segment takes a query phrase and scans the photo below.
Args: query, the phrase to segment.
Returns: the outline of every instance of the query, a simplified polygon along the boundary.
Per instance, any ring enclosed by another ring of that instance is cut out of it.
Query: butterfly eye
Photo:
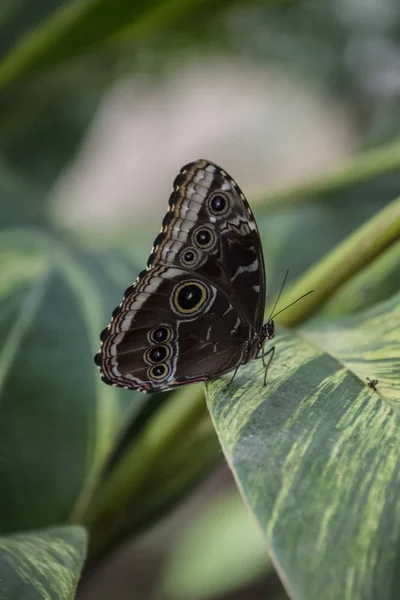
[[[166,342],[172,339],[173,335],[173,331],[170,327],[166,326],[159,326],[152,329],[148,334],[148,338],[151,343],[157,343],[155,344]]]
[[[209,201],[208,205],[211,213],[219,216],[227,213],[229,206],[229,202],[224,196],[220,194],[215,194]]]
[[[216,238],[215,232],[210,228],[206,227],[202,227],[194,232],[193,239],[196,245],[201,248],[205,249],[209,248],[214,245]]]
[[[267,331],[268,339],[273,339],[275,335],[275,330],[274,321],[270,320],[266,325],[267,325],[266,329]]]
[[[151,365],[159,363],[163,361],[168,358],[170,354],[170,350],[168,346],[163,345],[153,347],[146,351],[145,356],[145,361]]]
[[[169,372],[169,368],[166,364],[162,363],[163,364],[158,364],[149,368],[147,374],[149,378],[149,379],[158,380],[164,379],[168,374]]]
[[[207,300],[209,295],[206,287],[199,282],[191,281],[176,286],[173,295],[173,308],[180,314],[192,314],[198,311],[204,304]]]

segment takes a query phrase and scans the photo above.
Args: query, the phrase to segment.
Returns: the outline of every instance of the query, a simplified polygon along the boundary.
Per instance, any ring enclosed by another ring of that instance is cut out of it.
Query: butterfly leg
[[[262,353],[260,357],[262,360],[265,371],[264,376],[264,387],[266,386],[267,376],[268,370],[273,359],[275,352],[275,346],[273,346],[267,351]],[[269,357],[267,361],[265,361],[265,356],[266,358],[269,354]]]
[[[225,389],[226,389],[230,386],[234,379],[236,375],[240,365],[238,365],[235,369],[232,377],[228,383]]]

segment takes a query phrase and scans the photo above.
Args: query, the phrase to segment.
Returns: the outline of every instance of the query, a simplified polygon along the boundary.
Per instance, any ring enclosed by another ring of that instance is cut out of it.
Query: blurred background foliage
[[[400,152],[397,138],[400,132],[400,6],[396,0],[287,0],[283,1],[175,0],[130,1],[126,0],[3,0],[0,9],[0,278],[0,390],[0,547],[8,570],[18,554],[20,539],[29,546],[32,534],[60,545],[47,560],[56,560],[71,548],[71,572],[83,563],[83,531],[70,523],[85,524],[90,532],[87,567],[79,593],[81,600],[109,598],[152,598],[285,598],[285,594],[263,549],[257,527],[252,524],[224,466],[210,473],[222,457],[201,393],[196,386],[149,399],[101,384],[92,361],[100,333],[122,294],[143,267],[162,218],[172,181],[182,164],[202,156],[218,162],[235,177],[254,207],[263,240],[269,299],[275,296],[287,267],[293,280],[400,194]],[[326,305],[326,313],[349,312],[386,298],[400,289],[398,244],[376,269],[378,285],[373,286],[369,275],[355,293],[345,286],[339,291],[336,306]],[[60,591],[49,584],[50,597],[73,598],[78,574]],[[27,583],[23,598],[35,598]],[[137,541],[127,544],[133,534],[141,534]],[[7,598],[18,597],[12,585]],[[46,577],[38,570],[32,579]],[[166,513],[169,517],[150,529]]]

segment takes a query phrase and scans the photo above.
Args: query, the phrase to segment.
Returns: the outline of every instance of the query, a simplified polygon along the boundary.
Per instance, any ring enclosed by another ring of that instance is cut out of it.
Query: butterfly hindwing
[[[103,344],[96,361],[100,368],[105,382],[116,385],[150,392],[169,389],[192,381],[204,381],[215,376],[215,372],[222,373],[230,370],[240,363],[243,350],[243,339],[247,339],[249,332],[248,325],[240,319],[228,297],[208,281],[198,275],[194,276],[179,268],[159,265],[141,274],[133,291],[129,290],[120,306],[114,313],[112,322],[102,335]]]

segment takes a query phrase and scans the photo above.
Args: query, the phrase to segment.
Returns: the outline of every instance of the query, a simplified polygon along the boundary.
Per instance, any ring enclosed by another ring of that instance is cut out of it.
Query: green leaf
[[[139,532],[167,510],[207,473],[221,456],[219,444],[207,414],[202,386],[187,386],[170,395],[152,412],[151,416],[135,434],[124,440],[123,451],[99,480],[87,504],[74,514],[74,521],[85,525],[90,530],[89,562],[94,563],[116,545],[132,535]]]
[[[0,201],[2,209],[0,216],[0,228],[23,226],[27,225],[32,226],[47,226],[47,220],[42,207],[41,197],[36,190],[28,186],[27,182],[8,165],[0,159]]]
[[[137,271],[127,255],[106,247],[96,253],[70,240],[28,229],[10,229],[0,233],[0,457],[0,524],[4,533],[53,525],[73,520],[79,523],[91,514],[91,557],[111,548],[153,521],[168,509],[203,477],[221,456],[220,448],[205,408],[204,396],[195,388],[185,388],[180,395],[162,395],[157,410],[140,409],[146,399],[145,395],[106,386],[102,382],[92,359],[99,346],[99,333],[108,322],[111,311],[120,300],[121,290],[134,280]],[[123,429],[127,429],[127,436],[115,447]]]
[[[230,387],[226,389],[227,378],[223,378],[207,385],[208,405],[224,451],[244,498],[255,514],[265,535],[273,561],[290,596],[295,599],[308,600],[326,598],[342,600],[395,599],[400,582],[398,569],[400,529],[400,506],[397,500],[400,488],[400,438],[395,407],[399,407],[400,389],[399,347],[400,343],[400,294],[368,311],[330,322],[319,320],[304,326],[297,332],[279,334],[276,341],[277,353],[268,373],[267,388],[262,388],[263,366],[256,363],[243,367]],[[376,392],[368,387],[364,377],[381,376]]]
[[[128,36],[131,41],[139,42],[182,21],[190,13],[192,22],[196,22],[195,14],[199,16],[215,15],[216,10],[226,4],[226,0],[220,0],[211,4],[210,0],[152,0],[151,2],[123,0],[115,0],[111,3],[106,0],[92,0],[84,2],[77,0],[71,0],[64,3],[41,23],[23,36],[18,43],[0,64],[0,87],[7,85],[27,74],[31,74],[66,60],[92,51],[106,44],[116,43],[119,36]]]
[[[307,339],[342,363],[364,383],[368,377],[372,379],[379,379],[378,395],[400,411],[400,294],[391,299],[372,308],[367,311],[343,317],[339,320],[316,319],[300,329],[301,334]]]
[[[75,526],[67,526],[0,537],[0,597],[6,600],[68,600],[75,598],[75,592],[86,552],[86,534],[83,528]]]
[[[230,491],[220,494],[209,502],[203,511],[197,513],[193,522],[186,525],[182,533],[176,536],[168,555],[163,580],[161,596],[174,599],[195,600],[218,597],[245,586],[270,571],[272,567],[268,558],[265,541],[251,514],[238,494]]]
[[[111,76],[110,70],[102,70],[93,60],[84,66],[44,77],[39,80],[29,80],[3,91],[0,95],[0,151],[5,160],[28,181],[33,189],[28,197],[31,203],[38,202],[34,193],[37,189],[40,193],[39,200],[50,201],[45,193],[53,186],[63,169],[73,161],[89,124],[93,118]],[[22,211],[19,217],[23,218]]]
[[[4,533],[53,525],[67,522],[81,496],[90,487],[111,450],[125,418],[134,408],[135,395],[105,386],[101,381],[92,358],[98,347],[98,335],[108,321],[111,308],[120,296],[120,286],[115,281],[121,270],[121,261],[114,256],[114,261],[109,257],[108,265],[114,264],[113,274],[109,275],[97,256],[76,246],[70,246],[63,240],[26,229],[3,231],[0,236],[0,525]]]

